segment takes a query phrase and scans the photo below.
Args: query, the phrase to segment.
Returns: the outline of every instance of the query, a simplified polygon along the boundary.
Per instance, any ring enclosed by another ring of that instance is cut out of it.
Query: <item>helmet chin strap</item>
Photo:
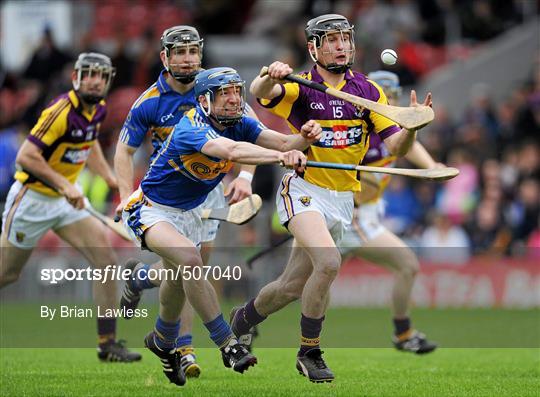
[[[94,105],[98,103],[105,98],[102,96],[81,93],[77,91],[79,96],[80,96],[83,101],[90,105]]]
[[[177,81],[183,84],[188,84],[194,81],[196,76],[199,72],[201,65],[200,61],[198,65],[198,70],[185,74],[174,72],[170,66],[169,62],[170,50],[166,48],[165,53],[165,68],[170,75]]]

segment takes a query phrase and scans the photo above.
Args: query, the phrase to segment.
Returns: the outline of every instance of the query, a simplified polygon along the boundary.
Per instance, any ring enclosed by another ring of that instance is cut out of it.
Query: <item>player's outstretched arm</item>
[[[416,140],[413,144],[411,149],[405,156],[406,159],[419,168],[430,169],[438,167],[440,165],[432,157],[421,143]]]
[[[107,161],[104,156],[100,143],[96,141],[89,155],[87,163],[88,168],[93,172],[98,175],[100,175],[111,189],[118,189],[118,184],[117,179]]]
[[[286,76],[294,72],[288,64],[286,64],[277,61],[268,66],[268,73],[263,76],[257,76],[250,85],[250,92],[258,98],[272,99],[280,95],[282,91],[282,88],[279,82]]]
[[[300,134],[289,135],[285,135],[273,130],[268,129],[262,131],[255,143],[266,148],[284,152],[292,150],[298,150],[302,151],[308,148],[313,143],[321,139],[322,129],[319,123],[309,119],[301,128]]]
[[[200,151],[206,155],[244,164],[270,164],[279,163],[286,167],[296,169],[294,170],[303,171],[307,160],[305,156],[301,151],[295,150],[288,151],[283,153],[276,150],[269,149],[246,142],[238,142],[223,137],[208,141],[204,144]]]
[[[118,186],[120,197],[120,203],[116,209],[117,215],[120,215],[126,203],[133,190],[134,177],[133,164],[133,156],[137,149],[137,148],[128,145],[120,141],[117,144],[114,159],[114,166],[118,181]]]

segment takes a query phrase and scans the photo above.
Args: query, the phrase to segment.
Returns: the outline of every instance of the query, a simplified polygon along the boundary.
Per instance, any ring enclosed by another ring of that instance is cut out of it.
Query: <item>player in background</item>
[[[195,76],[200,71],[203,52],[203,41],[195,27],[180,25],[166,29],[162,34],[160,57],[164,67],[157,81],[144,92],[133,105],[121,131],[114,160],[115,168],[118,177],[121,202],[117,208],[117,215],[121,212],[134,189],[133,156],[143,142],[146,136],[150,131],[154,150],[150,158],[150,162],[154,160],[163,143],[186,112],[195,107],[197,103],[193,89]],[[133,278],[125,284],[120,304],[124,309],[135,309],[138,305],[144,290],[159,286],[160,280],[149,280],[146,275],[150,269],[158,270],[162,268],[161,261],[150,265],[142,263],[138,260],[128,260],[125,266],[133,271]],[[231,204],[251,195],[251,182],[255,167],[250,165],[243,165],[237,178],[230,183],[224,193],[223,184],[219,184],[208,196],[202,208],[220,208],[226,206],[224,194],[231,195]],[[182,365],[188,377],[199,377],[201,369],[197,362],[192,343],[192,335],[193,309],[187,300],[182,313],[182,327],[177,346],[182,355]],[[211,251],[219,226],[219,220],[203,220],[203,233],[201,251],[204,265],[208,264]],[[250,109],[250,116],[255,117],[254,112]],[[133,311],[123,311],[128,314]]]
[[[126,225],[144,248],[151,250],[162,258],[165,268],[175,271],[187,267],[191,269],[202,266],[202,259],[198,250],[202,232],[201,206],[209,194],[220,182],[235,162],[253,164],[279,163],[301,171],[305,165],[306,159],[302,151],[313,141],[320,137],[321,127],[310,120],[301,127],[301,135],[289,136],[267,129],[258,121],[244,115],[244,83],[236,71],[230,68],[214,68],[199,73],[196,78],[194,88],[199,105],[184,116],[164,143],[137,191],[133,193],[123,212],[123,218]],[[177,346],[177,340],[181,324],[180,313],[186,295],[209,331],[211,338],[221,350],[224,365],[242,373],[258,361],[236,338],[221,313],[215,290],[207,279],[194,277],[184,278],[179,275],[161,280],[159,314],[154,330],[145,337],[145,345],[162,360],[164,372],[171,382],[181,386],[186,380]]]
[[[320,346],[320,336],[327,306],[329,289],[341,265],[341,256],[336,246],[353,217],[353,194],[361,189],[355,172],[312,168],[307,168],[304,172],[288,173],[283,178],[277,196],[277,208],[280,221],[294,237],[293,249],[285,270],[277,280],[264,287],[255,298],[242,307],[233,309],[231,316],[231,325],[236,335],[248,344],[251,328],[294,300],[301,298],[300,343],[296,364],[298,371],[314,382],[330,382],[335,378],[322,357]],[[309,160],[359,164],[368,149],[370,133],[377,133],[394,155],[401,156],[407,153],[416,138],[416,131],[403,129],[384,117],[368,110],[359,110],[349,103],[294,83],[284,83],[282,79],[293,71],[287,63],[275,62],[268,67],[268,75],[255,78],[251,85],[251,92],[259,99],[259,103],[287,121],[292,131],[297,133],[304,120],[314,119],[323,127],[322,138],[309,147],[307,154]],[[315,64],[311,70],[300,75],[305,78],[328,85],[349,93],[382,103],[388,103],[381,88],[366,79],[364,75],[349,69],[354,61],[354,30],[345,17],[335,14],[327,14],[308,21],[305,31],[308,51]],[[411,92],[411,105],[416,105],[416,93]],[[424,104],[431,104],[429,93]]]
[[[38,121],[19,150],[16,161],[22,169],[15,173],[15,181],[10,190],[3,215],[3,226],[1,240],[0,288],[16,281],[40,238],[50,229],[76,249],[96,268],[104,269],[107,265],[114,265],[117,260],[109,244],[105,227],[82,208],[90,205],[75,182],[86,164],[94,172],[103,177],[110,188],[117,189],[117,180],[104,157],[98,140],[99,128],[106,115],[105,99],[115,72],[109,57],[98,53],[81,53],[76,61],[72,76],[73,90],[59,96],[44,109]],[[141,354],[129,352],[123,344],[116,340],[116,319],[101,317],[97,319],[98,341],[98,356],[100,360],[129,362],[141,360]],[[93,289],[94,300],[101,313],[116,307],[116,280],[108,280],[104,283],[94,280]],[[36,180],[44,180],[51,188]]]
[[[392,302],[394,331],[393,342],[397,349],[421,354],[433,351],[438,345],[427,340],[425,335],[412,328],[409,315],[411,294],[415,278],[419,268],[418,259],[412,250],[397,236],[386,228],[382,223],[384,215],[384,206],[383,193],[391,179],[389,175],[361,172],[362,191],[355,193],[355,208],[352,224],[347,230],[340,245],[342,257],[357,256],[394,271],[395,280],[392,292]],[[361,165],[393,167],[397,157],[392,155],[377,134],[371,133],[369,139],[369,148]],[[401,89],[398,75],[387,71],[377,71],[368,74],[367,78],[380,86],[387,97],[390,105],[398,105]],[[436,168],[442,165],[434,161],[421,143],[415,141],[411,149],[404,157],[419,168]]]

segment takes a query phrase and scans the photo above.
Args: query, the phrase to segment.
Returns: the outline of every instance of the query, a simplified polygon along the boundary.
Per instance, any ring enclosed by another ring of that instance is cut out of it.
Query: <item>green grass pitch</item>
[[[292,305],[269,319],[262,327],[255,351],[260,363],[242,375],[224,368],[218,351],[207,342],[206,332],[197,320],[195,328],[195,343],[203,347],[196,350],[203,371],[200,378],[191,380],[182,388],[170,384],[162,373],[158,359],[141,348],[142,336],[151,329],[155,312],[153,308],[148,319],[119,322],[119,335],[129,339],[129,345],[143,353],[143,361],[134,364],[100,363],[92,346],[95,340],[95,319],[84,319],[45,322],[36,315],[36,305],[9,304],[2,302],[0,313],[0,396],[220,396],[527,396],[538,396],[540,388],[540,321],[537,310],[415,310],[415,325],[441,344],[442,348],[430,355],[418,356],[388,348],[391,329],[388,310],[374,309],[330,309],[322,338],[327,362],[337,376],[333,384],[312,384],[297,373],[294,367],[298,329],[298,305]],[[45,341],[57,346],[62,338],[80,348],[51,348]],[[29,341],[34,341],[35,348],[19,348]]]

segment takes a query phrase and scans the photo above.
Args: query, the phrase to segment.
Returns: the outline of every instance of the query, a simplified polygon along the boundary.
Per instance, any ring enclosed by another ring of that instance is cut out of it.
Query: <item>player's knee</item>
[[[329,253],[326,255],[322,256],[319,260],[315,270],[323,276],[329,279],[333,280],[337,275],[341,265],[341,256],[336,249],[335,252]]]
[[[412,251],[402,256],[401,261],[401,265],[398,271],[408,278],[412,278],[416,277],[416,276],[419,271],[419,262],[416,256]]]
[[[198,255],[192,254],[194,255],[189,255],[184,258],[182,263],[182,267],[183,266],[188,269],[192,269],[198,267],[202,267],[203,265],[202,259],[200,255]]]
[[[0,288],[16,282],[19,278],[20,274],[20,272],[12,270],[2,268],[0,271]]]

